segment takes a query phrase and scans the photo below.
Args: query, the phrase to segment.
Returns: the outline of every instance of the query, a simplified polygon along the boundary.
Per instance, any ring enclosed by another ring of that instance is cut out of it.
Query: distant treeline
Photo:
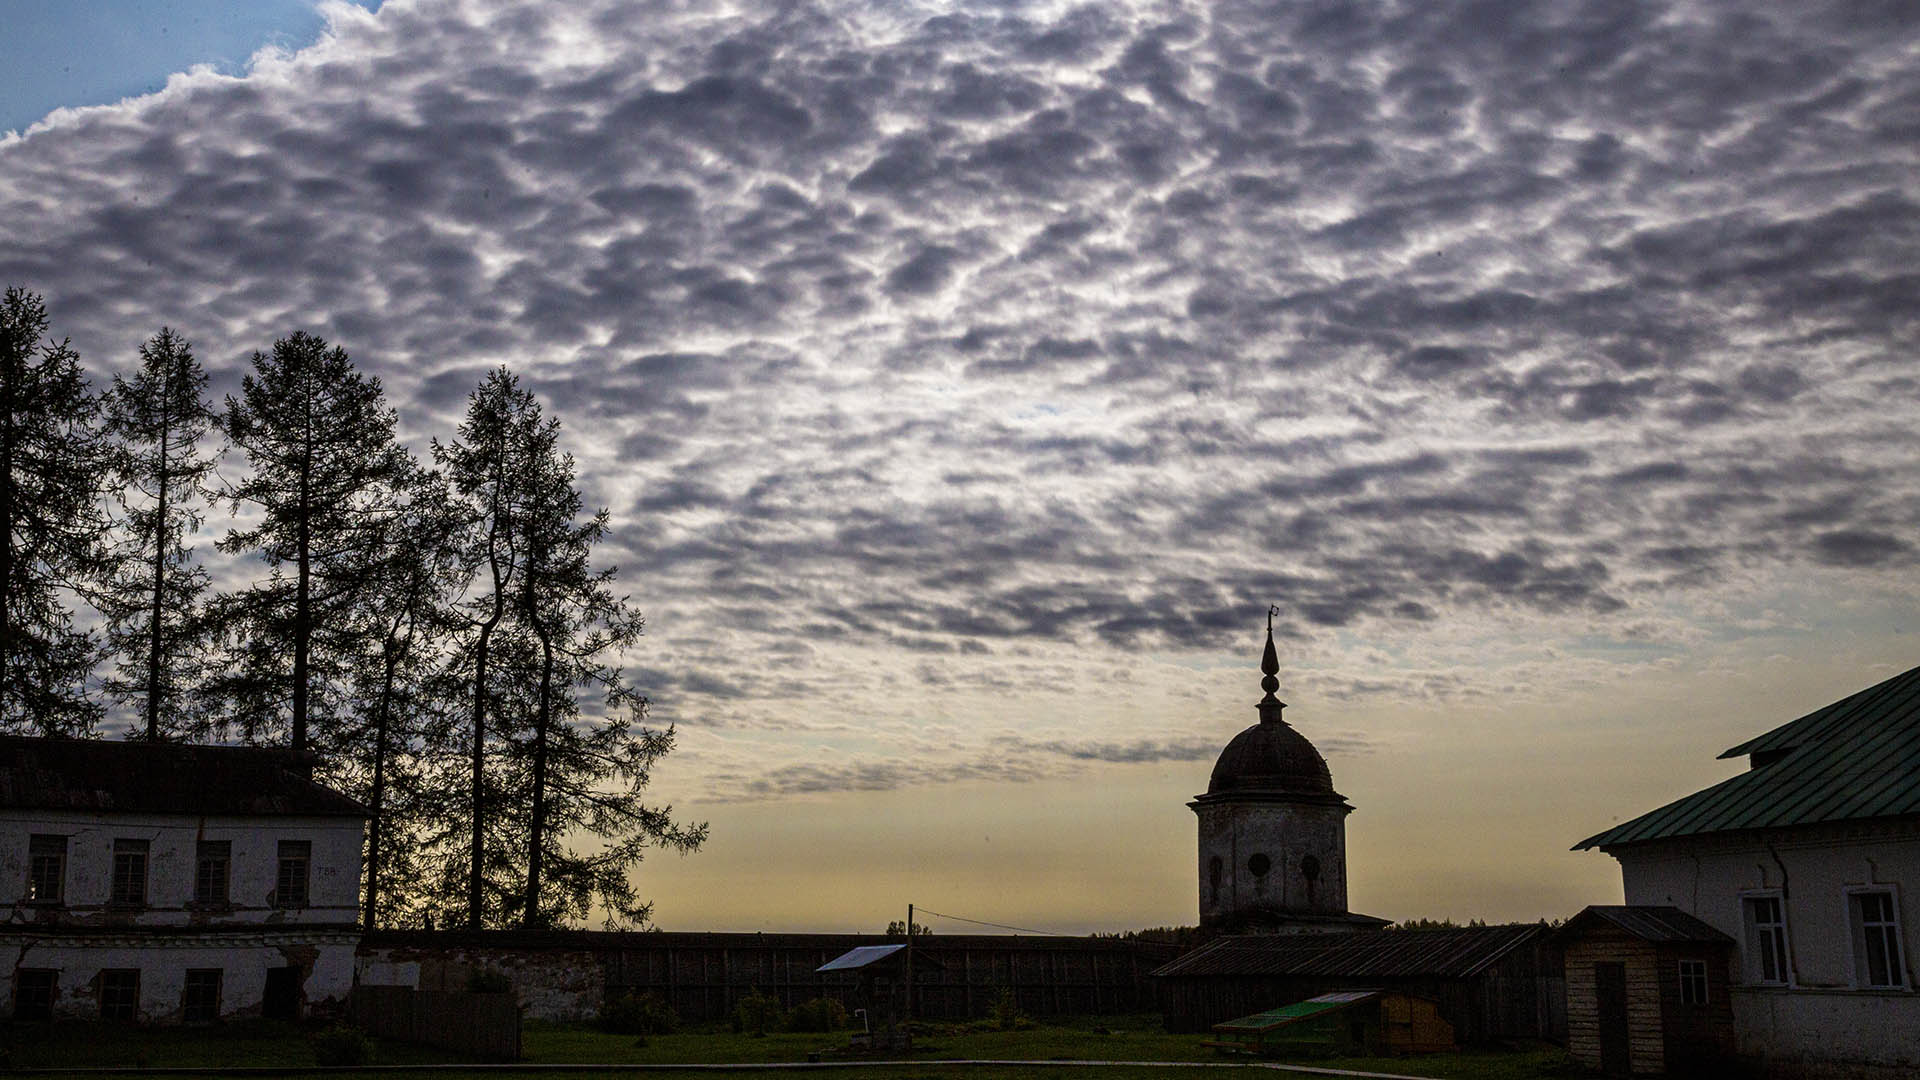
[[[636,896],[628,873],[651,846],[692,850],[707,833],[641,801],[651,768],[673,745],[673,730],[646,727],[646,700],[625,681],[617,659],[642,631],[642,618],[591,555],[608,528],[607,511],[585,512],[558,423],[506,367],[489,372],[472,391],[463,424],[422,458],[398,442],[379,380],[360,374],[344,349],[299,331],[254,354],[238,394],[215,406],[187,338],[164,327],[139,349],[137,368],[95,392],[67,340],[53,338],[42,297],[9,287],[0,306],[0,732],[84,738],[124,714],[140,738],[281,746],[371,809],[365,863],[365,919],[369,926],[412,926],[434,911],[442,925],[547,927],[604,913],[612,924],[643,925],[650,907]],[[209,551],[189,542],[214,514],[231,522]]]

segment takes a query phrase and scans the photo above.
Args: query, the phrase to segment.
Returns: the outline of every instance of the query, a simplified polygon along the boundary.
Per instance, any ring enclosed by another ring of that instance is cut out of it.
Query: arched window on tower
[[[1320,862],[1316,856],[1310,854],[1303,857],[1300,862],[1300,871],[1306,883],[1307,899],[1309,904],[1314,903],[1315,889],[1321,870]]]
[[[1223,873],[1223,862],[1219,856],[1214,856],[1209,860],[1210,905],[1217,905],[1219,901],[1220,886]]]

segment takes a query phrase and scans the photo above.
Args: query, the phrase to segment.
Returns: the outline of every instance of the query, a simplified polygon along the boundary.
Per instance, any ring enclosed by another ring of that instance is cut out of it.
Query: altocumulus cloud
[[[298,327],[338,340],[384,381],[414,436],[446,432],[485,366],[512,363],[565,419],[594,499],[615,511],[610,553],[654,621],[647,659],[662,714],[689,723],[842,711],[879,718],[906,687],[1020,695],[1061,689],[1089,651],[1242,648],[1252,613],[1278,602],[1293,636],[1491,611],[1583,626],[1734,577],[1782,567],[1875,589],[1911,573],[1920,505],[1912,362],[1920,320],[1916,19],[1912,5],[1117,2],[636,4],[389,0],[377,15],[334,5],[330,35],[296,56],[262,55],[246,78],[183,74],[154,97],[56,116],[0,146],[0,279],[40,290],[95,372],[130,362],[136,343],[163,323],[181,328],[229,384],[245,354]],[[721,785],[748,796],[1039,771],[956,748],[946,761],[900,764],[878,727],[864,759]],[[1036,733],[1035,760],[1185,760],[1198,746]],[[742,677],[747,656],[778,664],[777,680]]]

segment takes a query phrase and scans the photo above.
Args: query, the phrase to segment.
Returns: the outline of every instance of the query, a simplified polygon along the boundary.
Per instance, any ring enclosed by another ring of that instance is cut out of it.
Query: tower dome
[[[1278,664],[1270,609],[1265,647],[1261,661],[1263,698],[1257,703],[1258,722],[1237,734],[1218,756],[1206,792],[1188,804],[1198,817],[1201,925],[1223,929],[1280,932],[1317,932],[1377,927],[1385,921],[1347,911],[1344,818],[1354,809],[1333,787],[1329,766],[1310,741],[1281,717],[1286,706],[1276,697]]]

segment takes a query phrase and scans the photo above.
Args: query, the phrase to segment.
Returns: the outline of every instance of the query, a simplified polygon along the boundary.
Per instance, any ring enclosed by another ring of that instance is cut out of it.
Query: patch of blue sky
[[[241,74],[254,53],[266,45],[296,51],[316,42],[327,26],[317,0],[19,0],[6,0],[0,44],[0,132],[25,130],[57,108],[105,105],[161,90],[171,75],[206,64],[225,74]],[[348,0],[363,8],[376,11],[382,0]]]

